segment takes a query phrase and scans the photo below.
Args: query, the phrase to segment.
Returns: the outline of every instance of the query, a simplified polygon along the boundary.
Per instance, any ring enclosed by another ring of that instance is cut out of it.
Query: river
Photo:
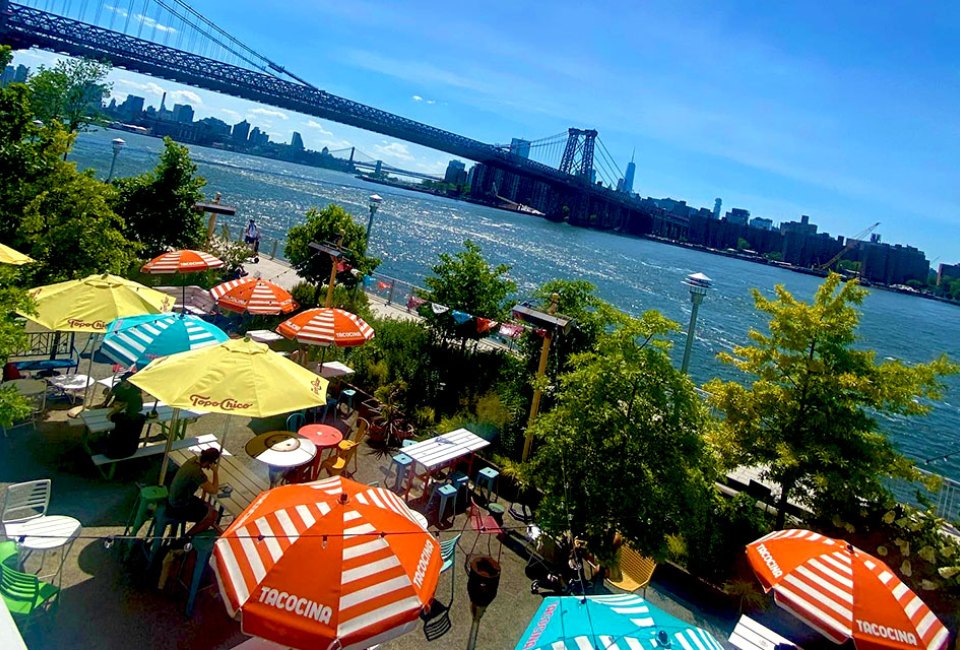
[[[552,278],[584,278],[596,285],[600,296],[632,314],[655,308],[685,326],[690,314],[690,294],[681,282],[688,273],[704,272],[715,282],[700,309],[696,340],[690,363],[691,374],[699,384],[712,377],[739,378],[736,372],[716,361],[716,353],[746,341],[749,328],[764,328],[765,320],[752,308],[751,286],[769,294],[779,282],[800,298],[810,298],[819,284],[819,278],[655,242],[555,224],[539,218],[367,183],[347,174],[196,146],[190,152],[207,182],[207,197],[221,191],[224,203],[239,209],[231,224],[235,235],[249,217],[256,219],[263,232],[262,249],[269,253],[272,240],[278,240],[281,257],[285,232],[311,207],[337,202],[364,224],[368,216],[367,197],[375,192],[384,197],[372,231],[370,252],[384,260],[377,271],[420,285],[441,252],[456,252],[468,237],[479,244],[490,263],[508,263],[521,299],[541,283]],[[861,345],[876,350],[878,358],[893,357],[908,362],[927,362],[943,352],[960,359],[960,307],[874,289],[862,305]],[[883,418],[882,427],[906,455],[919,460],[960,451],[960,378],[952,376],[946,396],[925,418]],[[162,141],[134,134],[99,131],[81,134],[70,157],[82,168],[92,167],[101,178],[108,172],[112,155],[110,140],[120,135],[127,143],[117,160],[116,176],[139,174],[155,166]],[[960,454],[922,467],[960,481]],[[673,354],[679,363],[683,343],[679,337]]]

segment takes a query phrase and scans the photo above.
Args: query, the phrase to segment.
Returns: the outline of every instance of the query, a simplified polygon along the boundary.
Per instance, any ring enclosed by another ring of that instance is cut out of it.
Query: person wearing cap
[[[253,251],[255,256],[258,255],[260,240],[260,232],[258,227],[253,219],[250,219],[248,224],[244,232],[244,242],[253,246]]]
[[[202,449],[201,454],[186,461],[176,473],[170,486],[168,497],[168,515],[179,521],[196,522],[187,532],[185,536],[190,537],[213,526],[217,518],[217,511],[206,501],[195,494],[199,490],[208,495],[217,495],[219,488],[218,460],[221,452],[216,448]],[[208,469],[211,473],[209,478],[206,472]]]

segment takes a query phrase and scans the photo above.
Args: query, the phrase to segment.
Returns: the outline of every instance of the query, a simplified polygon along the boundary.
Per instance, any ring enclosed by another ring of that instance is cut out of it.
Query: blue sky
[[[854,235],[878,220],[884,241],[917,245],[935,263],[960,261],[960,7],[957,3],[859,2],[814,3],[684,2],[493,2],[478,4],[306,0],[294,3],[195,0],[194,6],[231,34],[327,91],[487,142],[508,142],[511,137],[541,138],[572,127],[594,128],[621,166],[636,149],[636,190],[644,196],[683,198],[691,205],[712,207],[714,198],[779,222],[805,214],[831,234]],[[231,123],[245,117],[285,142],[296,129],[310,148],[356,146],[368,154],[410,168],[441,172],[450,156],[336,124],[117,70],[112,76],[115,97],[138,93],[157,103],[162,90],[195,106],[198,117],[213,115]],[[50,60],[50,54],[18,54],[18,61],[30,65]]]

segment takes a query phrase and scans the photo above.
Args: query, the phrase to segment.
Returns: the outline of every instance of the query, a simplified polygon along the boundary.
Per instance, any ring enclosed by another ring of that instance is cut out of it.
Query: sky
[[[508,143],[512,137],[539,139],[573,128],[594,128],[621,168],[634,154],[637,168],[634,190],[643,196],[680,198],[695,207],[713,207],[714,199],[779,223],[808,215],[824,231],[853,237],[878,220],[883,241],[917,246],[935,264],[960,261],[960,3],[861,2],[807,3],[609,1],[498,1],[464,5],[427,1],[393,3],[365,0],[303,0],[284,4],[245,0],[193,0],[193,7],[246,44],[326,91],[489,143]],[[114,71],[110,77],[117,100],[134,93],[157,105],[164,89],[171,101],[192,103],[199,118],[212,115],[232,124],[245,118],[283,142],[298,130],[309,148],[356,146],[368,155],[405,168],[441,174],[451,156],[335,123],[123,71]],[[139,21],[170,39],[179,27],[148,11]],[[15,61],[30,66],[53,60],[48,53],[21,52]]]

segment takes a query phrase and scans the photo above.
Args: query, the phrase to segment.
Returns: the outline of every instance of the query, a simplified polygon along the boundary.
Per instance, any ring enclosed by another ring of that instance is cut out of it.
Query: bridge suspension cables
[[[278,76],[285,76],[312,89],[316,87],[272,60],[246,45],[194,9],[184,0],[116,0],[111,3],[104,0],[20,0],[19,4],[138,38],[145,39],[186,52],[232,65]]]

